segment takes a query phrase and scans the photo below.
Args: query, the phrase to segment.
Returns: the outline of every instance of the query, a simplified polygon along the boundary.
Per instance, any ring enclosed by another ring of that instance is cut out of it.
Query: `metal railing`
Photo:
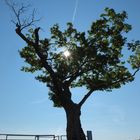
[[[66,135],[62,135],[58,136],[54,135],[36,135],[22,134],[0,134],[0,140],[67,140]],[[91,131],[87,131],[87,137],[86,135],[87,140],[92,140],[92,132]]]
[[[0,140],[59,140],[59,136],[51,135],[35,135],[21,134],[0,134]]]

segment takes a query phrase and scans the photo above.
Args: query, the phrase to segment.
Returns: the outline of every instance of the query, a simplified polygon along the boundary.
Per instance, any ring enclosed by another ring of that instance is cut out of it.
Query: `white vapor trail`
[[[72,23],[74,22],[77,11],[78,3],[79,0],[76,0],[75,7],[73,12]]]

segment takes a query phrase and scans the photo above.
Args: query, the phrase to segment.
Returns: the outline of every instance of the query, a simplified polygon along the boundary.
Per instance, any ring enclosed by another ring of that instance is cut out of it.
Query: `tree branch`
[[[34,31],[35,37],[35,42],[32,41],[27,38],[22,32],[22,30],[32,25],[33,25],[34,21],[35,22],[40,20],[35,20],[34,16],[35,12],[35,10],[33,10],[32,17],[30,21],[29,21],[26,19],[23,20],[25,21],[21,21],[20,17],[22,13],[23,13],[27,10],[25,9],[29,7],[28,6],[24,6],[23,3],[21,6],[17,11],[16,7],[18,6],[14,3],[11,3],[7,0],[5,0],[6,4],[10,7],[13,12],[14,13],[17,20],[18,21],[13,21],[14,24],[16,24],[16,28],[15,30],[16,32],[21,38],[22,39],[29,45],[34,47],[37,54],[42,62],[44,67],[51,75],[53,79],[57,78],[55,76],[55,74],[51,68],[46,61],[46,57],[41,53],[39,46],[39,37],[38,33],[40,28],[36,28]]]
[[[34,46],[35,44],[35,43],[31,41],[21,32],[21,28],[20,25],[17,24],[17,26],[16,24],[17,28],[15,30],[18,35],[29,45]]]
[[[137,68],[134,72],[130,77],[121,79],[112,83],[111,82],[111,86],[121,82],[124,82],[130,80],[132,77],[133,79],[136,74],[140,69],[140,68]]]
[[[86,63],[88,62],[86,61],[84,61],[79,67],[76,72],[71,75],[69,80],[65,82],[69,85],[70,85],[72,81],[73,82],[75,79],[76,81],[76,78],[86,72],[82,70],[82,66]],[[90,70],[85,71],[88,72]],[[81,68],[81,72],[80,70]]]
[[[46,56],[44,56],[39,46],[39,32],[40,28],[41,27],[37,28],[34,30],[35,38],[35,43],[33,44],[33,48],[34,47],[36,52],[40,59],[42,63],[44,68],[49,72],[55,84],[57,80],[58,82],[57,77],[55,73],[47,62],[46,60]]]
[[[35,42],[29,40],[21,31],[20,27],[19,25],[16,29],[16,33],[29,45],[33,46],[34,47],[36,52],[40,59],[42,63],[44,68],[49,72],[53,80],[54,78],[54,81],[58,81],[56,79],[56,76],[54,72],[51,67],[50,67],[46,61],[46,57],[41,53],[39,46],[39,37],[38,33],[40,28],[36,28],[34,32],[35,32]]]
[[[22,3],[20,7],[20,8],[17,9],[17,5],[18,6],[16,3],[12,3],[7,0],[5,0],[6,4],[10,7],[16,18],[16,21],[12,20],[12,21],[16,26],[15,32],[16,30],[16,32],[21,38],[22,39],[29,45],[34,47],[37,54],[41,60],[43,64],[45,69],[50,73],[53,79],[56,79],[55,74],[51,68],[46,61],[46,56],[44,56],[41,52],[39,48],[39,37],[38,33],[40,28],[36,28],[34,31],[35,37],[35,42],[32,41],[25,36],[22,32],[22,30],[28,27],[33,25],[34,23],[35,22],[40,20],[41,19],[35,20],[35,9],[33,10],[31,18],[27,19],[26,17],[26,19],[24,18],[23,20],[20,18],[22,14],[26,11],[29,6],[30,5],[26,6],[25,7]]]
[[[86,101],[91,94],[92,94],[94,90],[93,89],[89,90],[89,91],[83,98],[79,103],[80,104],[78,104],[81,108],[82,106]]]
[[[20,4],[22,5],[19,5],[13,2],[9,2],[8,0],[5,0],[5,2],[10,9],[11,9],[14,14],[16,19],[14,21],[13,19],[11,20],[15,25],[19,25],[20,26],[20,30],[22,30],[28,27],[33,26],[35,22],[40,21],[40,19],[35,19],[35,9],[33,9],[31,16],[25,18],[25,16],[23,15],[27,10],[30,6],[31,5],[24,6],[26,5]]]
[[[104,87],[108,86],[106,82],[102,83],[100,83],[100,84],[95,86],[94,84],[94,87],[90,90],[89,91],[82,99],[79,103],[80,108],[84,103],[85,103],[88,98],[93,92],[93,91],[98,90],[99,87],[106,88]],[[128,80],[131,78],[133,78],[140,69],[140,68],[137,68],[135,72],[131,75],[131,77],[121,79],[110,84],[110,87],[118,83],[127,81]]]

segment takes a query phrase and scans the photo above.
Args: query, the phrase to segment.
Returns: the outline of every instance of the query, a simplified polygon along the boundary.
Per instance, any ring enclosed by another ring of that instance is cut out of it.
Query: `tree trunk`
[[[76,104],[73,103],[73,104],[66,108],[65,108],[67,120],[67,131],[66,129],[67,133],[67,140],[86,140],[86,138],[83,130],[81,126],[80,116],[81,114],[80,107]]]

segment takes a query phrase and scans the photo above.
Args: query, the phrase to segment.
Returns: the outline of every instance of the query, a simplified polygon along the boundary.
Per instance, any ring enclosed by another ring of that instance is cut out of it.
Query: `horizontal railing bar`
[[[8,140],[35,140],[33,139],[13,139],[15,138],[11,139],[8,138]],[[4,139],[0,139],[1,140],[6,140]]]
[[[30,136],[28,137],[32,136],[32,137],[34,136],[39,137],[37,136],[42,137],[55,137],[55,135],[38,135],[26,134],[0,134],[0,136]]]

